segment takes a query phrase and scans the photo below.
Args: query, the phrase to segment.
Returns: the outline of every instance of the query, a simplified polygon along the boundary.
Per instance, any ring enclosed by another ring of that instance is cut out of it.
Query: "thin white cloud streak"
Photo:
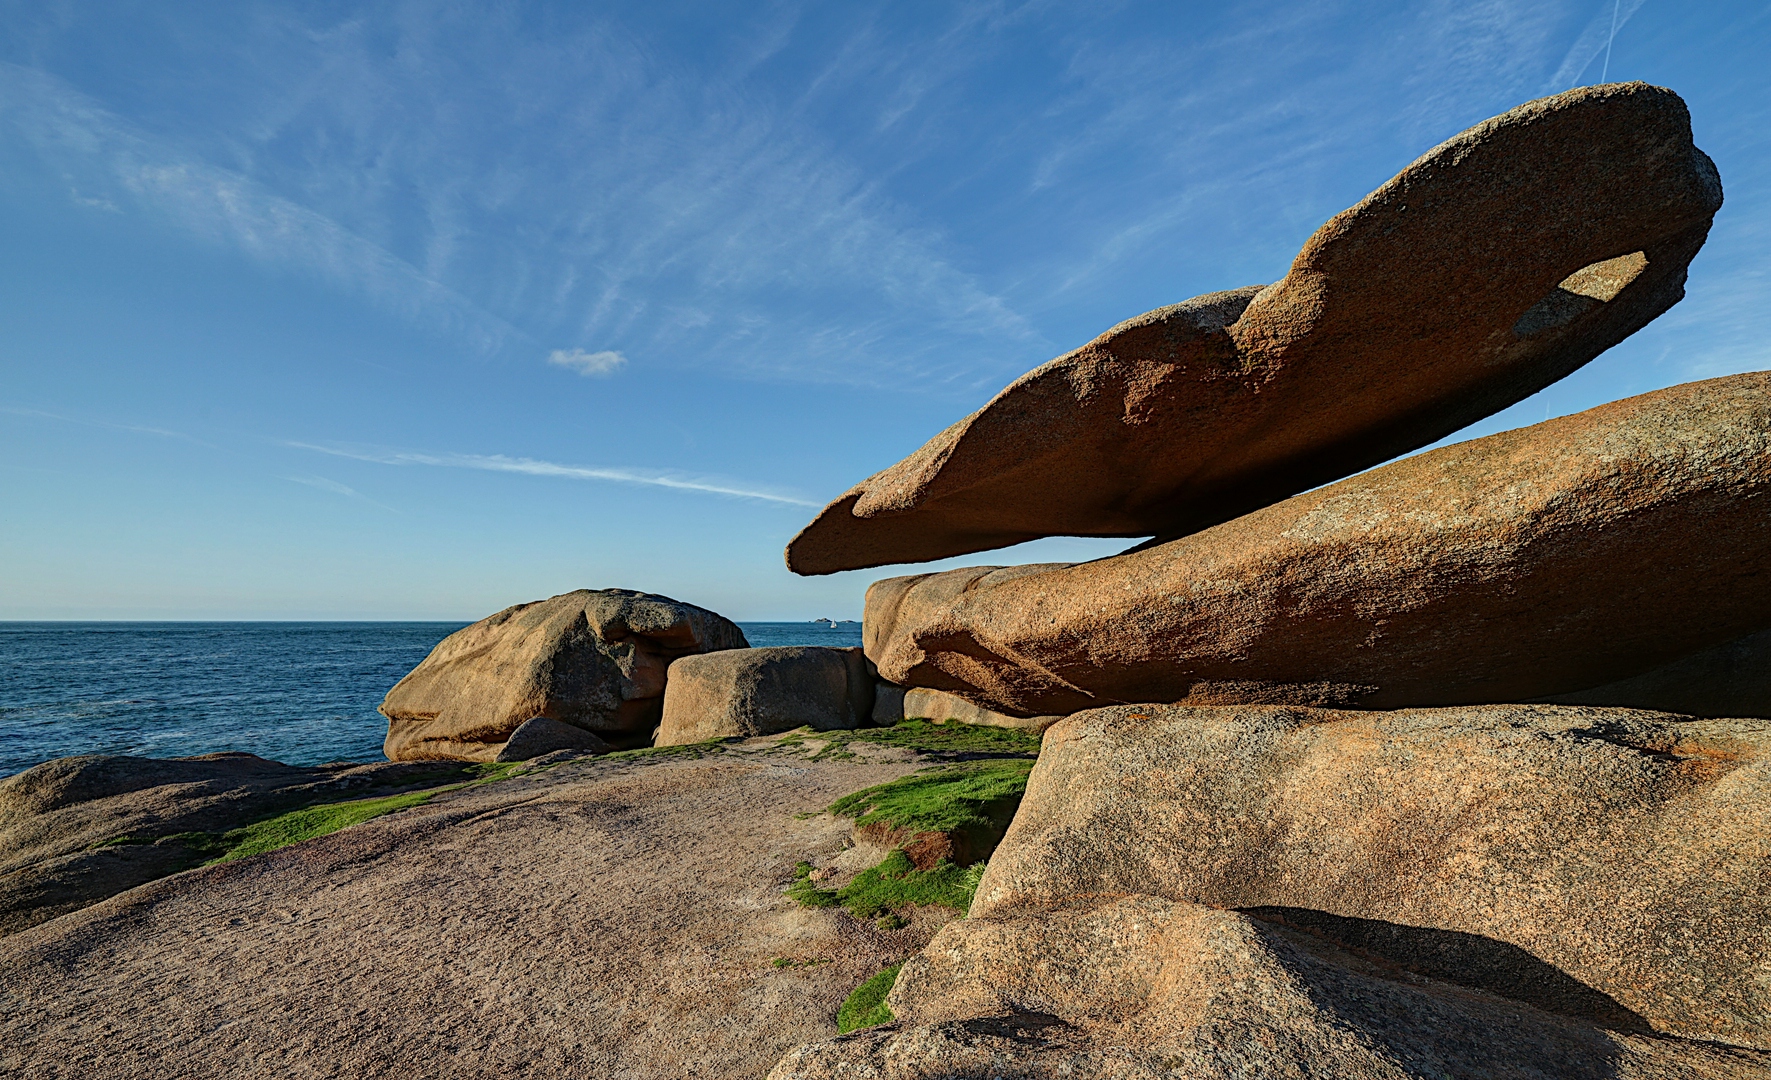
[[[292,482],[370,504],[384,510],[395,512],[394,508],[372,499],[347,485],[319,476],[307,475],[305,476],[289,476],[284,478]]]
[[[1646,0],[1613,0],[1599,5],[1601,10],[1585,25],[1549,82],[1547,89],[1551,92],[1558,92],[1580,85],[1579,81],[1630,19],[1641,7]]]
[[[750,499],[797,506],[818,507],[822,504],[755,487],[737,486],[737,482],[659,472],[572,466],[527,458],[498,455],[448,454],[438,455],[288,442],[287,446],[361,461],[398,466],[416,465],[479,470],[579,480],[596,480]]]
[[[290,476],[285,478],[293,482],[344,496],[355,498],[363,498],[360,492],[344,484],[320,476]]]
[[[60,422],[174,439],[204,446],[208,444],[185,433],[156,427],[115,423],[65,415],[41,410],[16,407],[0,406],[0,413],[19,416],[54,420]]]
[[[628,364],[627,358],[619,351],[605,350],[592,353],[575,348],[570,350],[554,350],[546,357],[549,364],[565,368],[587,377],[608,376]]]

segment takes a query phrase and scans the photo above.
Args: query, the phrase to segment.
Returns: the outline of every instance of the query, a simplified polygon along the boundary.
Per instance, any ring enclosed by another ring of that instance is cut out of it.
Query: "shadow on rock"
[[[1614,1031],[1649,1035],[1654,1029],[1647,1020],[1609,995],[1586,984],[1516,945],[1477,934],[1407,925],[1372,919],[1347,917],[1307,908],[1269,906],[1239,909],[1251,918],[1299,930],[1354,954],[1436,980],[1484,991],[1556,1014],[1584,1020]]]

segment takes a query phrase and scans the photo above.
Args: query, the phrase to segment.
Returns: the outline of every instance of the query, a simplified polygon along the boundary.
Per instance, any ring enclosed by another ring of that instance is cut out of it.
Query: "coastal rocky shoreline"
[[[786,548],[787,567],[804,575],[921,562],[1057,535],[1121,536],[1143,542],[1093,563],[975,567],[876,580],[866,593],[862,648],[751,647],[739,626],[703,607],[632,589],[583,589],[505,609],[448,637],[385,696],[387,763],[299,769],[237,753],[188,759],[66,758],[0,781],[0,988],[21,1007],[0,1021],[0,1070],[35,1076],[765,1076],[772,1080],[992,1078],[1470,1077],[1771,1078],[1771,372],[1661,389],[1516,431],[1414,453],[1566,376],[1676,304],[1723,196],[1676,93],[1631,82],[1584,88],[1525,104],[1446,141],[1315,233],[1281,282],[1209,294],[1138,316],[1017,380],[984,407],[830,503]]]

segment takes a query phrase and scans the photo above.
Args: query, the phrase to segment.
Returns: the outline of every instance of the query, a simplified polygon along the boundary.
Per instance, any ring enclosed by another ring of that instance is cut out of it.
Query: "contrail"
[[[1621,4],[1621,0],[1614,0],[1614,9],[1609,36],[1607,40],[1605,60],[1602,69],[1601,83],[1607,82],[1609,62],[1611,57],[1612,47],[1617,29],[1619,11]]]
[[[577,467],[526,458],[515,458],[499,455],[448,454],[440,455],[335,447],[288,441],[287,446],[353,459],[391,465],[418,465],[473,469],[585,480],[598,480],[661,487],[694,492],[760,500],[797,506],[818,507],[818,503],[751,487],[740,487],[720,480],[623,469]]]

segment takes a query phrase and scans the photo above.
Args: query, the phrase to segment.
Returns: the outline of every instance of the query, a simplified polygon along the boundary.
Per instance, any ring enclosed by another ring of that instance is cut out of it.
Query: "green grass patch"
[[[224,832],[186,832],[153,837],[120,836],[95,844],[94,848],[121,845],[179,843],[192,853],[192,865],[208,865],[270,852],[305,840],[323,836],[401,809],[421,805],[441,794],[496,782],[525,767],[523,762],[474,764],[464,771],[477,777],[470,781],[375,798],[324,802],[278,813]]]
[[[964,913],[968,910],[985,867],[983,862],[961,868],[944,859],[927,871],[919,871],[901,849],[889,854],[882,862],[858,875],[848,884],[837,890],[824,889],[810,879],[810,863],[798,863],[796,880],[787,888],[787,895],[803,906],[815,908],[842,906],[858,919],[875,919],[890,915],[900,908],[912,905],[939,905]]]
[[[888,968],[865,982],[850,995],[840,1008],[837,1015],[838,1033],[845,1034],[863,1028],[890,1022],[896,1019],[885,1001],[903,964],[899,963]]]
[[[1042,740],[1039,734],[1011,729],[954,723],[934,724],[924,720],[907,720],[889,727],[818,732],[809,737],[831,741],[816,757],[849,755],[848,744],[858,742],[895,746],[938,755],[1037,756]]]
[[[928,871],[918,871],[902,850],[894,852],[876,866],[862,873],[837,893],[844,907],[858,918],[876,918],[908,905],[941,905],[965,914],[968,909],[984,869],[984,863],[962,868],[943,859]]]
[[[926,771],[847,795],[830,805],[829,812],[854,819],[858,826],[878,825],[920,831],[963,832],[974,837],[981,851],[993,847],[1020,804],[1033,763],[1022,758],[948,766]]]
[[[272,851],[306,840],[329,834],[392,812],[428,802],[438,791],[432,789],[373,799],[325,804],[291,812],[221,834],[223,841],[231,845],[211,862],[224,862]]]
[[[824,908],[837,906],[842,900],[836,891],[823,889],[810,879],[810,875],[813,869],[808,861],[800,861],[796,866],[796,879],[787,887],[787,895],[803,907]]]
[[[810,968],[833,962],[828,958],[822,957],[814,957],[806,959],[779,956],[772,959],[771,964],[775,969],[802,968]]]
[[[742,741],[741,737],[727,737],[695,743],[658,747],[643,747],[600,755],[594,760],[601,761],[683,758],[698,759],[726,752],[726,743]]]

